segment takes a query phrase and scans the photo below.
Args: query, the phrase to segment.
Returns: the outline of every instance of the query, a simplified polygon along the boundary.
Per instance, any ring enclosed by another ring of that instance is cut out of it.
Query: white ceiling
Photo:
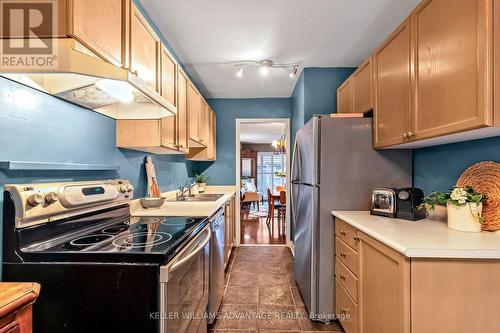
[[[271,144],[273,140],[277,140],[281,138],[285,133],[285,124],[277,122],[271,122],[267,123],[240,123],[240,143],[260,143]]]
[[[227,98],[290,97],[297,77],[291,80],[285,69],[274,69],[267,77],[263,77],[256,67],[245,71],[243,78],[236,78],[233,65],[227,62],[268,59],[282,63],[300,62],[303,67],[334,67],[359,65],[412,10],[421,0],[209,0],[138,0],[171,45],[207,97]]]

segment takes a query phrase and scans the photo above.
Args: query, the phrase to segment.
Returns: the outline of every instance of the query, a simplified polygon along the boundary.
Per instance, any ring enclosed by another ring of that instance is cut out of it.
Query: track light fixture
[[[236,76],[240,78],[243,76],[243,69],[241,65],[235,65],[236,72]]]
[[[259,61],[242,61],[234,63],[236,76],[240,78],[243,76],[243,67],[248,66],[259,66],[259,71],[263,76],[267,76],[271,69],[276,68],[282,68],[290,70],[289,74],[290,78],[294,78],[298,72],[300,66],[298,63],[284,64],[275,64],[272,60],[267,59]]]
[[[292,78],[293,79],[296,75],[298,71],[299,66],[298,65],[294,65],[290,73],[289,74],[290,78]]]

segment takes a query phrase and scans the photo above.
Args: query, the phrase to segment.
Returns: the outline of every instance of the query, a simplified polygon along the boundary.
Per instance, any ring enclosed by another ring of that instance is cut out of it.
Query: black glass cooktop
[[[43,257],[48,257],[54,260],[113,262],[157,262],[164,263],[174,256],[176,252],[208,223],[208,219],[204,217],[122,217],[106,212],[98,220],[95,216],[89,219],[70,220],[29,233],[19,236],[26,242],[22,248],[23,255],[35,257],[39,260]]]

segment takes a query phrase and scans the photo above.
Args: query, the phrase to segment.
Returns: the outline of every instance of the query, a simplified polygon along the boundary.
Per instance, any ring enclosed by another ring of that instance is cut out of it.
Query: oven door
[[[161,314],[160,333],[206,332],[207,328],[206,313],[206,308],[208,303],[209,281],[209,243],[211,235],[210,226],[208,225],[173,258],[167,265],[160,268],[160,308]]]

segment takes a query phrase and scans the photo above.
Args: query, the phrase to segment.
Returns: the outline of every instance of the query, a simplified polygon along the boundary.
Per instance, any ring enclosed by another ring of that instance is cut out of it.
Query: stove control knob
[[[34,207],[39,205],[43,203],[43,197],[39,194],[34,194],[30,196],[29,196],[27,200],[29,205]]]
[[[45,195],[45,201],[47,204],[51,204],[57,202],[59,199],[58,194],[54,192],[49,192],[49,193]]]
[[[126,193],[128,190],[128,186],[126,185],[122,185],[124,186],[121,186],[119,190],[120,190],[121,193]]]
[[[132,192],[134,189],[132,185],[128,185],[127,188],[127,192]]]

